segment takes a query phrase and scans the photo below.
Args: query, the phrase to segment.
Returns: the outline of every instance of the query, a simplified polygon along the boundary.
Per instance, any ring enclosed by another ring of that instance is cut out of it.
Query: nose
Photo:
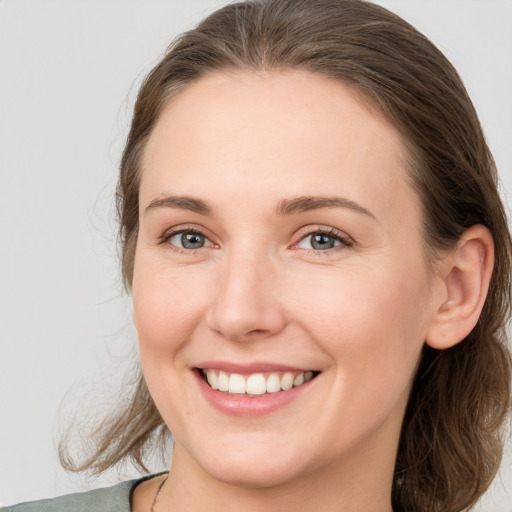
[[[216,294],[207,315],[208,326],[223,337],[232,341],[251,341],[268,338],[277,334],[284,329],[286,322],[286,316],[279,299],[279,274],[278,270],[269,257],[261,254],[241,255],[233,254],[223,262],[223,267],[218,279]]]

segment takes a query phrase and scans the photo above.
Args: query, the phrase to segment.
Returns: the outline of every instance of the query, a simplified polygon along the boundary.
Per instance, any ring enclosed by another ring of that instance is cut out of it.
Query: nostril
[[[266,331],[262,329],[256,329],[249,331],[246,335],[246,336],[250,336],[257,335],[263,333],[267,332]]]

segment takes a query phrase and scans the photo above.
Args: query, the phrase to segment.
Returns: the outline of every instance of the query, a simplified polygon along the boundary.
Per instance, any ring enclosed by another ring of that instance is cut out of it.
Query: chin
[[[289,464],[266,464],[263,466],[246,462],[242,464],[228,460],[225,464],[217,465],[215,467],[205,468],[212,478],[225,484],[244,488],[261,489],[281,486],[293,480],[298,476],[296,471],[292,471]]]
[[[248,488],[267,488],[282,485],[298,477],[305,459],[299,456],[303,451],[297,449],[293,450],[289,445],[286,449],[276,449],[275,444],[268,443],[264,449],[265,444],[258,444],[246,450],[238,449],[216,449],[214,453],[204,452],[196,457],[196,463],[200,465],[204,471],[216,480],[234,486]]]

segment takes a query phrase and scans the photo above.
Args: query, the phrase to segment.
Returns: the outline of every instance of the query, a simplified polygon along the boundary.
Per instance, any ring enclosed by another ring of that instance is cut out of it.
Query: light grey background
[[[118,389],[127,366],[136,353],[129,300],[123,295],[117,264],[113,199],[117,165],[138,83],[174,36],[190,27],[224,1],[210,0],[0,0],[0,504],[40,498],[115,482],[122,478],[138,476],[134,469],[108,474],[96,482],[65,474],[57,463],[56,446],[60,434],[77,410],[85,413],[98,403],[105,407],[119,399]],[[512,186],[512,0],[381,0],[381,4],[404,16],[437,43],[459,70],[473,98],[501,172],[508,203]],[[510,443],[500,476],[479,510],[490,512],[512,512],[512,450]],[[152,470],[163,466],[155,463]]]

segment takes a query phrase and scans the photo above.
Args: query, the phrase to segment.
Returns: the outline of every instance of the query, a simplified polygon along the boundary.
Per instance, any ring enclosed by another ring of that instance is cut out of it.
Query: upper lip
[[[301,372],[314,371],[314,369],[307,367],[292,366],[285,364],[266,362],[256,362],[243,364],[224,361],[206,361],[198,364],[194,367],[204,370],[212,369],[221,370],[229,373],[248,374],[268,372],[284,371]]]

